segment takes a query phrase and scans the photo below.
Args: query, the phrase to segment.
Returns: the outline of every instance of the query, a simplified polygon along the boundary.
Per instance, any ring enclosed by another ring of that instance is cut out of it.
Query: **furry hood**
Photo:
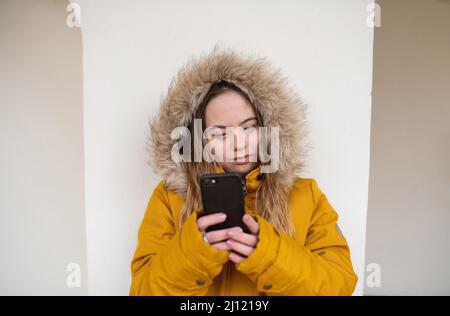
[[[304,148],[302,144],[305,136],[304,115],[305,106],[298,95],[287,86],[287,80],[278,69],[273,69],[269,62],[264,58],[245,55],[230,49],[220,49],[216,47],[209,54],[192,59],[180,69],[177,75],[172,79],[166,95],[162,99],[159,112],[150,123],[150,134],[148,147],[150,155],[149,162],[155,172],[163,178],[166,187],[185,196],[189,183],[186,170],[182,163],[174,162],[171,158],[172,146],[178,141],[171,139],[171,133],[176,127],[183,126],[188,127],[203,98],[213,83],[220,80],[226,80],[232,82],[248,94],[253,104],[260,114],[265,127],[279,127],[279,170],[272,175],[277,190],[291,188],[297,178],[297,174],[304,165]]]

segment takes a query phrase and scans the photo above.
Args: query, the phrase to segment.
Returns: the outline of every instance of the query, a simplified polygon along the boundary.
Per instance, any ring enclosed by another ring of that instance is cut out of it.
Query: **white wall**
[[[217,42],[265,55],[281,67],[311,106],[311,143],[314,147],[308,168],[303,175],[315,178],[341,216],[340,225],[350,244],[354,266],[360,278],[356,293],[362,295],[369,160],[369,136],[371,103],[372,29],[366,26],[366,6],[370,1],[264,1],[95,1],[77,0],[81,6],[84,68],[85,144],[85,171],[89,282],[89,294],[127,294],[130,283],[129,265],[136,243],[137,230],[149,197],[158,180],[146,164],[145,139],[148,132],[147,121],[157,110],[161,96],[176,71],[191,55],[209,51]]]
[[[66,24],[66,1],[44,0],[1,0],[0,5],[0,295],[78,295],[87,293],[85,228],[84,215],[83,121],[82,86],[82,54],[80,29],[69,29]],[[79,264],[81,281],[80,287],[68,287],[66,281],[68,274],[65,269],[69,263]]]

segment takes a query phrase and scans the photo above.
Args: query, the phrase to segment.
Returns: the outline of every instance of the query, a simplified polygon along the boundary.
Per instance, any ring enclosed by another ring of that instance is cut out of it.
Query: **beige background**
[[[148,119],[157,108],[159,99],[174,73],[190,55],[208,51],[217,41],[265,55],[283,69],[310,105],[311,143],[314,147],[304,176],[314,177],[341,216],[340,225],[350,244],[359,280],[357,294],[380,295],[403,294],[450,294],[450,248],[447,244],[450,239],[450,149],[450,0],[380,0],[382,28],[376,28],[373,51],[373,89],[372,84],[372,29],[366,25],[368,1],[286,1],[276,6],[269,2],[210,3],[206,0],[195,6],[169,1],[81,1],[83,30],[66,26],[68,0],[0,0],[0,294],[127,294],[130,279],[129,264],[135,246],[137,229],[150,194],[158,180],[146,165],[145,139]],[[368,263],[377,263],[381,268],[381,288],[367,287],[364,271]],[[81,288],[68,288],[66,266],[73,261],[81,266]],[[369,193],[366,243],[367,191]],[[256,9],[252,18],[246,13]],[[245,21],[244,29],[239,23],[228,22]]]
[[[371,143],[371,161],[366,256],[366,264],[377,263],[381,268],[381,287],[365,288],[365,293],[372,295],[391,295],[395,294],[414,295],[450,295],[450,81],[450,1],[438,0],[380,0],[382,27],[375,30],[374,49],[374,68]]]
[[[67,1],[1,0],[0,5],[0,295],[78,295],[87,293],[85,220],[84,209],[83,126],[82,84],[82,58],[81,35],[79,29],[71,29],[66,26],[66,11]],[[66,268],[69,263],[77,263],[81,269],[81,287],[70,288],[66,286]]]

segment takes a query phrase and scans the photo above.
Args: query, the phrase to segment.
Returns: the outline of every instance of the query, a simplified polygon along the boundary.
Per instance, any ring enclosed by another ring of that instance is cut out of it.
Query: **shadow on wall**
[[[450,150],[448,144],[450,133],[450,89],[450,1],[384,0],[378,2],[381,8],[381,28],[375,28],[371,160],[366,255],[366,264],[374,268],[378,266],[381,280],[366,284],[365,295],[450,295],[450,246],[448,248],[450,215],[449,209],[450,199],[448,192],[450,185]],[[375,268],[370,273],[377,273]]]
[[[0,263],[0,295],[74,295],[87,294],[85,222],[84,213],[83,123],[82,84],[82,50],[80,29],[68,27],[66,23],[68,2],[51,0],[35,1],[1,0],[0,5],[0,81],[3,89],[0,95],[0,145],[2,149],[0,169],[0,251],[2,259]]]

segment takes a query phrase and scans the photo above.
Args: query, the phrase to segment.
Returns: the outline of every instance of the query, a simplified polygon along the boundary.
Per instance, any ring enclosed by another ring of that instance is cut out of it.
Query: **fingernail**
[[[232,236],[236,233],[233,231],[229,231],[228,234],[230,236]]]
[[[223,213],[222,212],[219,216],[220,219],[225,219],[227,215]]]

